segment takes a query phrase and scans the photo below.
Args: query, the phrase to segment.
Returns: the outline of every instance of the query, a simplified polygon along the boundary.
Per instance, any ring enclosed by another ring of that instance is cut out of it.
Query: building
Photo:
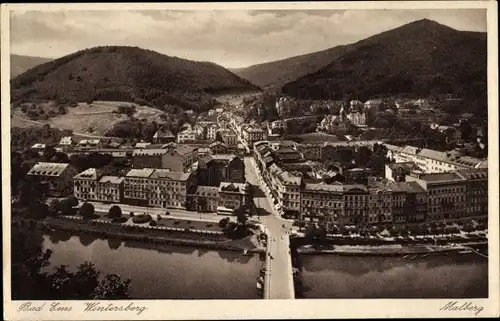
[[[466,190],[466,217],[482,217],[487,216],[488,212],[488,169],[483,168],[481,169],[470,169],[457,171],[457,174],[465,180]]]
[[[27,173],[27,180],[32,181],[39,182],[48,196],[52,196],[61,197],[66,196],[71,193],[72,187],[72,179],[75,173],[75,171],[66,163],[37,162]]]
[[[33,150],[39,152],[43,152],[46,147],[46,144],[40,143],[36,143],[30,148]]]
[[[203,186],[199,185],[192,188],[194,190],[192,194],[188,196],[190,199],[189,204],[189,208],[196,211],[200,212],[217,213],[219,204],[219,186]]]
[[[322,121],[320,123],[317,128],[318,131],[335,134],[343,134],[347,133],[348,125],[347,121],[346,120],[342,115],[338,116],[334,115],[326,115]]]
[[[261,141],[266,139],[265,135],[265,131],[261,128],[255,125],[246,125],[242,126],[242,136],[249,146],[252,146],[254,142]]]
[[[216,138],[220,137],[221,141],[227,145],[228,147],[231,146],[237,146],[238,142],[238,140],[237,136],[233,130],[229,129],[218,129],[216,133]]]
[[[348,114],[347,117],[351,123],[357,126],[366,126],[366,116],[364,112],[354,112]]]
[[[89,140],[83,139],[85,140],[80,140],[77,145],[78,148],[83,149],[98,149],[102,148],[102,145],[101,140],[97,139]]]
[[[368,218],[366,214],[368,209],[369,202],[369,198],[370,194],[366,186],[362,185],[353,184],[351,185],[343,185],[343,189],[344,209],[343,215],[340,220],[340,225],[364,225],[368,224]]]
[[[301,152],[304,159],[309,160],[316,161],[320,161],[323,159],[322,152],[323,151],[322,144],[316,144],[313,143],[309,144],[299,144],[297,145],[297,149]]]
[[[175,137],[170,130],[159,130],[154,134],[153,139],[153,143],[156,144],[164,144],[172,142],[175,142]]]
[[[147,183],[148,191],[147,195],[148,199],[148,205],[153,207],[170,208],[185,208],[188,191],[191,187],[196,185],[195,175],[191,173],[178,172],[174,172],[167,169],[155,169],[148,178]]]
[[[226,209],[230,209],[234,210],[239,208],[244,205],[248,205],[252,204],[251,187],[250,183],[243,183],[221,182],[218,190],[219,194],[219,201],[218,206]]]
[[[228,146],[224,143],[220,141],[216,141],[209,145],[210,153],[213,154],[227,154],[228,152]]]
[[[72,136],[64,136],[66,137],[62,137],[59,143],[59,146],[64,152],[69,151],[72,149],[73,145],[73,140]]]
[[[282,120],[278,120],[271,122],[270,126],[271,130],[277,130],[281,133],[282,133],[287,130],[287,122]]]
[[[427,203],[427,221],[431,222],[447,220],[461,219],[467,216],[466,204],[466,180],[456,172],[424,174],[418,176],[408,175],[406,179],[407,182],[414,181],[418,183],[427,193],[428,202]]]
[[[403,162],[399,163],[390,163],[385,165],[385,178],[390,181],[401,182],[405,181],[406,176],[413,172],[423,172],[419,168],[414,162]]]
[[[73,177],[74,195],[77,199],[85,201],[98,201],[98,193],[97,184],[99,176],[97,169],[93,168],[89,168]]]
[[[168,161],[168,150],[164,149],[135,149],[132,154],[132,168],[167,168],[171,165]]]
[[[245,164],[241,158],[233,154],[215,154],[213,155],[209,155],[202,158],[198,161],[198,182],[200,185],[211,186],[219,186],[221,182],[245,183]]]
[[[96,194],[97,195],[96,200],[101,202],[108,203],[123,203],[123,195],[124,177],[110,176],[105,175],[107,176],[103,176],[97,181]]]
[[[140,206],[149,206],[149,195],[150,197],[149,189],[150,185],[149,182],[149,178],[155,170],[150,168],[144,168],[142,169],[133,169],[129,171],[126,175],[124,179],[124,194],[123,199],[125,204]]]
[[[406,146],[400,150],[393,148],[389,149],[389,157],[394,159],[396,163],[401,163],[414,162],[420,169],[426,173],[440,173],[463,169],[480,168],[487,168],[488,165],[486,160],[479,159],[467,156],[461,156],[460,154],[452,152],[442,152],[424,148],[421,149],[413,146]]]
[[[301,192],[300,197],[301,206],[300,210],[301,220],[317,222],[324,222],[338,225],[343,214],[344,203],[343,194],[343,188],[341,184],[328,184],[320,183],[318,184],[306,184]]]
[[[190,128],[186,128],[178,133],[177,136],[177,143],[181,143],[180,144],[189,142],[193,142],[195,141],[197,136],[197,132],[194,129]]]
[[[206,139],[209,140],[213,141],[216,140],[216,135],[218,127],[215,123],[210,123],[212,124],[208,124],[208,125],[206,128]]]
[[[188,171],[191,167],[198,159],[198,149],[199,148],[185,145],[181,145],[167,149],[166,148],[167,153],[162,157],[163,164],[161,168],[166,168],[176,171],[180,172],[184,171]]]

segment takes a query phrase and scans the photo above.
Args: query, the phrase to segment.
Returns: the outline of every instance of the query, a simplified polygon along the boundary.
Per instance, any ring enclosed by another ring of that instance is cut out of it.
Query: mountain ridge
[[[480,33],[459,31],[431,20],[423,19],[381,33],[356,42],[345,52],[330,63],[314,72],[287,83],[282,89],[284,94],[303,99],[340,99],[351,93],[360,99],[369,99],[374,96],[404,94],[427,95],[441,93],[446,93],[483,99],[486,93],[486,34]]]
[[[17,76],[38,65],[54,60],[50,58],[31,56],[12,54],[10,56],[10,78],[13,78]]]
[[[128,46],[100,46],[79,51],[37,66],[11,80],[12,102],[30,99],[44,99],[76,102],[98,100],[111,100],[134,101],[160,107],[166,104],[177,105],[185,109],[197,108],[196,103],[205,104],[212,100],[214,94],[230,92],[260,91],[258,87],[243,79],[224,68],[212,62],[197,62],[161,54],[151,50]]]

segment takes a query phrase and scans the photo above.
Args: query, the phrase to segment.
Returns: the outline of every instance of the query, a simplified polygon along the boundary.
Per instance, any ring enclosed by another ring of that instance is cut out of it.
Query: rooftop
[[[66,137],[62,137],[59,143],[59,145],[72,145],[73,141],[72,137],[70,136],[64,136]]]
[[[133,156],[159,156],[163,155],[167,153],[167,150],[165,149],[139,149],[133,151]]]
[[[189,178],[190,174],[191,173],[177,172],[171,171],[167,169],[155,169],[153,173],[151,174],[150,178],[153,179],[167,179],[177,181],[185,181]]]
[[[465,179],[469,180],[480,179],[487,179],[488,177],[488,169],[486,168],[476,168],[474,169],[469,169],[459,170],[457,171],[458,175],[459,175]]]
[[[156,138],[170,138],[174,137],[174,136],[170,130],[158,130],[153,137]]]
[[[74,179],[82,179],[95,180],[98,178],[98,174],[96,169],[94,168],[90,168],[74,176]]]
[[[155,170],[153,169],[145,168],[143,169],[132,169],[127,173],[126,177],[133,177],[146,178],[150,177]]]
[[[464,179],[456,172],[448,172],[444,173],[440,173],[426,174],[420,176],[420,179],[425,181],[429,183],[437,183],[454,182],[463,181]]]
[[[110,176],[103,176],[99,181],[99,183],[105,184],[106,183],[116,184],[120,184],[124,181],[124,177]]]
[[[39,162],[33,166],[26,175],[47,176],[60,176],[65,169],[70,165],[66,163],[55,163],[43,162]]]

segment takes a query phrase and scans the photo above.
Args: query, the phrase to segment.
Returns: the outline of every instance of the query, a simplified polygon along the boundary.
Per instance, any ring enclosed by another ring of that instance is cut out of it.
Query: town
[[[300,224],[311,222],[332,226],[364,226],[382,224],[438,223],[471,220],[483,222],[487,217],[487,201],[488,181],[487,160],[464,155],[459,148],[448,151],[439,151],[411,146],[398,146],[379,140],[364,141],[351,137],[346,141],[297,143],[291,140],[283,140],[280,134],[287,125],[286,121],[278,120],[262,125],[254,121],[248,123],[230,111],[220,109],[208,113],[207,118],[215,118],[214,122],[202,119],[193,125],[186,123],[175,137],[167,130],[157,130],[151,142],[139,142],[132,146],[120,146],[115,142],[105,143],[103,139],[73,141],[71,136],[62,137],[58,146],[47,146],[42,142],[34,144],[30,150],[44,154],[49,147],[69,155],[96,154],[109,155],[130,165],[122,176],[111,175],[101,168],[89,168],[79,173],[66,163],[37,162],[27,173],[28,178],[46,185],[48,195],[61,198],[72,194],[82,202],[128,205],[231,215],[238,208],[251,204],[253,189],[245,175],[248,165],[260,174],[260,189],[269,191],[270,202],[283,218],[296,220]],[[339,116],[327,115],[318,124],[318,130],[326,130],[330,133],[344,133],[347,126],[366,127],[365,114],[356,110],[347,114],[342,106]],[[351,166],[363,153],[367,159],[378,157],[383,160],[383,165],[367,167],[367,162],[358,167]],[[373,112],[373,100],[363,104]],[[347,154],[354,158],[344,162],[342,156]],[[351,101],[351,106],[359,106],[360,101]],[[460,135],[459,125],[454,130],[455,135]],[[277,100],[278,110],[283,98]]]
[[[495,107],[488,86],[486,16],[467,10],[450,11],[449,20],[437,18],[434,8],[428,11],[364,10],[331,11],[265,10],[162,11],[158,17],[150,12],[107,11],[112,28],[74,10],[58,16],[49,11],[25,13],[51,23],[51,33],[64,33],[58,40],[79,38],[62,30],[94,25],[102,39],[89,35],[81,44],[60,49],[32,41],[45,57],[27,57],[22,40],[33,23],[22,14],[12,16],[11,32],[18,32],[11,55],[10,108],[4,108],[10,115],[10,161],[5,164],[10,174],[11,300],[161,300],[294,299],[489,298],[491,271],[491,187],[496,181],[491,142],[487,141],[496,125],[487,115]],[[375,31],[366,27],[373,21],[388,21]],[[132,28],[122,22],[132,19],[144,28]],[[352,17],[364,13],[362,26]],[[186,21],[196,22],[183,34]],[[195,47],[182,48],[193,40]]]

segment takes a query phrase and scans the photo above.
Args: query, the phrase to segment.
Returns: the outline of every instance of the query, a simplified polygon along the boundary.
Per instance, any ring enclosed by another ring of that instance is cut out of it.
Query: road
[[[259,212],[259,219],[266,227],[268,238],[268,245],[266,257],[266,274],[264,286],[264,299],[294,299],[293,275],[289,245],[289,233],[292,227],[292,222],[287,220],[282,219],[275,209],[273,209],[268,198],[263,191],[258,176],[257,169],[252,161],[251,157],[244,157],[246,179],[252,185],[255,190],[254,202]]]

